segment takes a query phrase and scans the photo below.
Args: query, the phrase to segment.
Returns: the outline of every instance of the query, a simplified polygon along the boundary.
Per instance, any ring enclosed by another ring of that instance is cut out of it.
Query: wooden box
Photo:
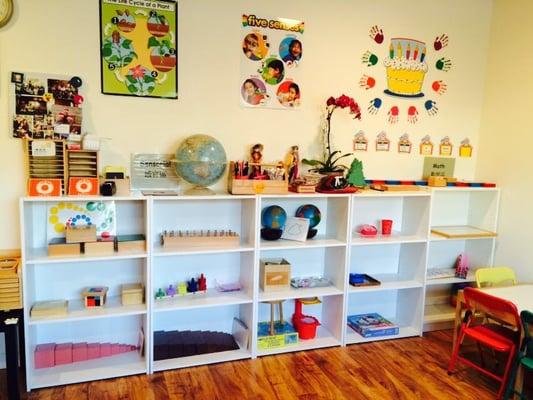
[[[83,290],[82,295],[84,299],[84,304],[86,308],[94,308],[103,307],[105,304],[108,288],[109,287],[88,287]]]
[[[59,179],[61,184],[61,193],[66,195],[66,183],[68,174],[67,170],[66,145],[66,140],[53,140],[54,146],[54,155],[41,155],[34,152],[33,142],[46,141],[44,140],[24,139],[24,157],[25,161],[26,177],[28,180],[33,178],[54,179]]]
[[[132,235],[118,235],[116,238],[117,246],[117,250],[119,253],[122,252],[134,253],[135,252],[142,252],[146,251],[146,242],[144,234],[134,234]]]
[[[84,243],[84,251],[85,255],[95,256],[106,255],[113,255],[115,249],[114,242],[114,238],[100,238],[95,242],[88,242]]]
[[[259,284],[261,289],[264,291],[271,291],[289,289],[290,287],[290,283],[291,267],[289,262],[282,258],[277,259],[263,259],[260,263],[260,280]]]
[[[136,283],[134,284],[126,284],[122,285],[121,290],[121,301],[122,305],[134,305],[143,304],[143,297],[144,291],[142,283]]]
[[[50,241],[48,248],[48,256],[79,256],[81,252],[81,243],[67,243],[65,238],[55,238]]]
[[[96,242],[97,238],[96,237],[96,225],[83,225],[81,226],[66,226],[65,229],[66,239],[66,243]]]
[[[267,180],[261,179],[257,180],[253,179],[236,179],[231,172],[234,171],[235,163],[230,161],[230,167],[228,177],[228,191],[232,194],[284,194],[288,193],[288,184],[287,173],[284,174],[285,178],[284,180]],[[277,167],[277,164],[261,164],[260,167]]]
[[[22,297],[20,259],[12,258],[8,259],[0,259],[0,310],[5,310],[18,309],[22,308]]]

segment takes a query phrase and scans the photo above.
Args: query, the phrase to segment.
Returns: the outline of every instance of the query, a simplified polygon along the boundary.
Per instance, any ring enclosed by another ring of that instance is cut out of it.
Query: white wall
[[[531,209],[531,200],[533,196],[533,181],[532,177],[533,165],[532,151],[533,147],[533,135],[531,131],[531,120],[533,81],[531,70],[533,63],[533,54],[529,51],[533,30],[530,19],[533,14],[533,3],[529,0],[496,0],[491,29],[489,59],[486,80],[486,94],[482,116],[480,148],[476,172],[477,177],[482,180],[495,181],[502,189],[498,237],[495,264],[513,267],[522,281],[533,281],[533,234],[531,228],[533,224],[533,213]]]
[[[474,146],[474,159],[457,159],[456,176],[473,178],[476,158],[492,0],[470,0],[467,7],[462,0],[434,1],[350,0],[308,1],[181,0],[179,4],[179,100],[142,99],[100,95],[98,2],[83,0],[18,0],[13,20],[0,30],[0,110],[3,116],[0,125],[0,157],[2,161],[0,209],[0,248],[18,247],[18,219],[17,198],[25,193],[21,142],[9,137],[7,86],[10,71],[61,73],[82,76],[85,87],[84,121],[86,130],[113,140],[102,148],[102,164],[128,164],[131,152],[173,152],[183,137],[195,133],[208,133],[221,139],[231,159],[246,157],[250,144],[261,142],[265,144],[265,161],[283,159],[290,145],[299,144],[304,157],[316,157],[321,153],[317,141],[321,110],[328,96],[344,93],[353,96],[366,109],[369,101],[380,94],[384,87],[384,68],[381,63],[370,69],[360,63],[361,55],[368,49],[384,57],[391,36],[403,36],[427,41],[429,51],[437,34],[448,33],[451,45],[439,53],[427,52],[431,71],[427,74],[424,91],[429,93],[432,80],[445,79],[450,90],[442,97],[432,96],[438,103],[440,113],[432,119],[424,115],[423,100],[417,103],[422,120],[414,126],[403,120],[392,127],[386,121],[386,109],[374,118],[363,113],[363,121],[354,123],[343,110],[334,115],[334,147],[350,152],[352,136],[361,128],[366,132],[371,144],[379,131],[386,130],[392,140],[392,150],[390,154],[357,153],[364,162],[366,176],[373,178],[420,178],[423,161],[416,148],[424,134],[431,134],[436,145],[444,135],[449,135],[456,147],[464,137],[470,137]],[[280,16],[304,20],[306,24],[302,86],[303,104],[299,111],[241,109],[239,105],[240,18],[243,11],[262,16]],[[412,155],[399,155],[396,151],[397,138],[407,131],[416,147]],[[364,92],[357,84],[362,73],[370,73],[378,79],[379,90]],[[375,24],[382,26],[387,37],[380,49],[368,37],[368,29]],[[441,52],[453,60],[453,69],[447,73],[436,73],[433,65]],[[387,100],[388,105],[406,106],[401,100]]]

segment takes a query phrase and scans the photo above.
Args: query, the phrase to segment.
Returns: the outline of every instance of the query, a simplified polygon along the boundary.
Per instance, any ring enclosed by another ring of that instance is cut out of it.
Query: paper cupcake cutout
[[[390,141],[387,137],[386,133],[383,131],[377,135],[375,146],[376,144],[376,151],[387,151],[387,153],[390,149]]]
[[[433,144],[429,135],[427,135],[422,138],[420,145],[420,154],[424,156],[431,156],[433,153],[433,148],[434,148]]]
[[[407,153],[407,154],[411,153],[412,145],[412,144],[407,133],[405,133],[399,138],[398,147],[398,152],[401,153]]]
[[[471,157],[472,155],[473,148],[470,143],[469,138],[465,138],[462,142],[461,140],[461,144],[459,148],[459,156],[462,157]]]
[[[360,131],[354,136],[353,143],[353,150],[356,151],[367,151],[368,147],[368,140],[365,135],[364,131]]]
[[[439,148],[439,152],[441,156],[451,156],[452,154],[453,146],[448,136],[445,136],[445,137],[441,139],[441,142]]]

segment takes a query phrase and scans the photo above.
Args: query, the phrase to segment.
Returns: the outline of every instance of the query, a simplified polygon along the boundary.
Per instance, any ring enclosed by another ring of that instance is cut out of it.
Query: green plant
[[[354,99],[345,95],[341,95],[339,98],[330,97],[326,103],[327,111],[326,115],[325,136],[326,136],[323,160],[309,159],[303,159],[302,163],[313,167],[310,171],[322,173],[341,172],[349,168],[345,165],[337,163],[343,158],[351,156],[352,153],[341,154],[341,150],[331,151],[331,118],[336,108],[350,108],[350,114],[354,114],[354,119],[361,119],[361,112],[359,106],[354,100]]]

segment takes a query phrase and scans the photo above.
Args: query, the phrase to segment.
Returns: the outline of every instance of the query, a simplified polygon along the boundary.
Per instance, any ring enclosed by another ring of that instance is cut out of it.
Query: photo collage
[[[81,79],[76,77],[72,78],[53,78],[38,74],[28,74],[13,72],[11,78],[12,91],[10,95],[14,98],[11,102],[13,127],[12,136],[16,138],[51,139],[67,138],[71,134],[81,134],[82,118],[82,110],[80,106],[84,98],[78,93],[81,85]]]

